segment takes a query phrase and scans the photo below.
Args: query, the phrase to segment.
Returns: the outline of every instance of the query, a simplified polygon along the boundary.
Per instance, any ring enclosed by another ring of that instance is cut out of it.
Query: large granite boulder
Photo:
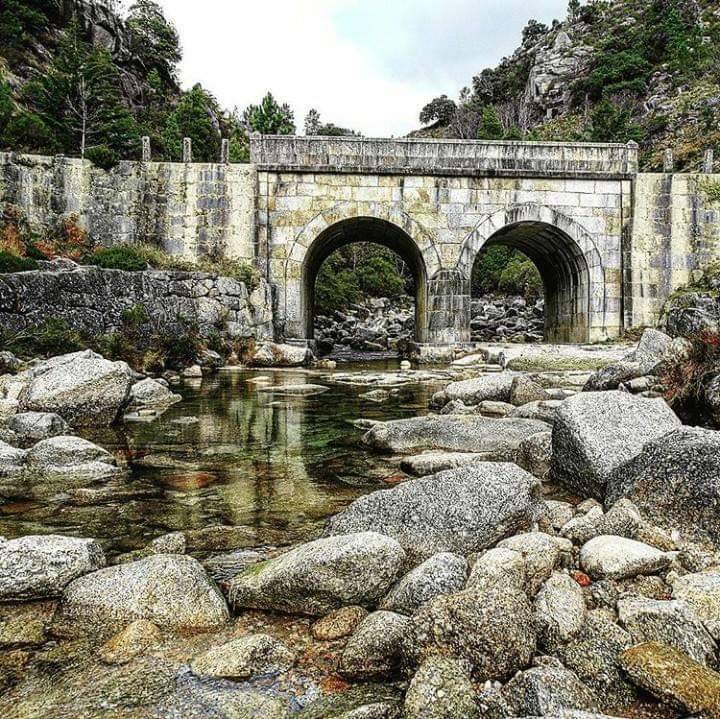
[[[603,579],[620,580],[632,578],[641,575],[657,574],[668,568],[671,561],[670,555],[644,543],[621,537],[609,535],[601,535],[592,539],[583,545],[580,554],[580,562],[582,569],[595,579],[599,580]]]
[[[371,531],[321,539],[301,545],[278,557],[251,566],[233,578],[230,584],[230,600],[235,608],[251,608],[315,616],[321,616],[344,605],[375,605],[399,577],[407,557],[398,541]]]
[[[550,429],[545,423],[526,419],[497,419],[474,416],[443,415],[412,418],[379,423],[372,427],[363,438],[364,443],[376,450],[392,452],[415,452],[421,450],[445,450],[457,452],[481,453],[488,461],[511,461],[515,459],[521,442],[531,436]]]
[[[679,529],[686,535],[704,534],[717,543],[720,539],[720,432],[701,428],[681,427],[661,436],[650,439],[636,456],[618,467],[607,478],[606,502],[611,503],[626,496],[644,513],[654,521]]]
[[[281,673],[291,668],[295,660],[294,654],[281,642],[266,634],[251,634],[231,640],[223,644],[212,647],[192,660],[190,668],[196,675],[215,678],[240,679],[248,679],[258,676]]]
[[[553,448],[550,477],[583,496],[604,499],[608,480],[613,471],[639,454],[646,443],[663,436],[680,425],[680,421],[663,400],[638,397],[617,391],[580,393],[564,401],[557,411],[552,440]]]
[[[105,564],[105,556],[100,546],[95,540],[74,538],[54,535],[45,536],[27,536],[7,541],[0,537],[0,601],[15,601],[59,596],[71,581],[102,568]]]
[[[720,624],[720,567],[701,572],[693,573],[678,577],[672,582],[673,598],[686,602],[703,622],[714,622]]]
[[[136,375],[125,362],[112,362],[88,350],[55,357],[37,364],[14,377],[15,381],[23,385],[18,397],[21,411],[53,412],[59,415],[72,426],[86,426],[109,425],[115,421],[128,399],[132,385],[136,382]]]
[[[514,375],[508,371],[499,373],[485,374],[475,378],[451,383],[442,390],[434,394],[431,400],[431,407],[440,408],[454,400],[460,400],[467,405],[475,405],[487,400],[509,402]]]
[[[197,560],[183,555],[156,555],[138,561],[106,568],[72,581],[64,591],[61,606],[63,616],[83,624],[101,628],[128,624],[139,619],[145,619],[169,630],[207,630],[220,627],[228,621],[229,613],[223,596]]]
[[[69,425],[58,414],[41,412],[24,412],[13,415],[8,421],[8,428],[18,436],[23,442],[43,440],[55,436],[67,434],[69,430]]]
[[[586,606],[582,590],[579,584],[567,574],[555,571],[550,578],[543,584],[535,598],[534,605],[535,623],[538,634],[538,639],[542,647],[551,652],[571,640],[580,633],[586,619]]]
[[[119,473],[114,457],[104,449],[93,443],[81,438],[73,436],[57,436],[39,442],[27,451],[25,459],[27,471],[37,473],[71,474],[101,476]]]
[[[451,552],[464,555],[479,551],[514,533],[528,529],[541,506],[536,494],[539,488],[538,480],[515,465],[502,463],[479,463],[404,483],[392,489],[379,491],[363,496],[328,521],[326,535],[336,535],[367,531],[378,532],[398,540],[413,562],[420,562],[439,552]]]
[[[131,387],[127,406],[127,410],[150,409],[163,410],[176,403],[182,400],[182,396],[174,393],[169,390],[167,386],[156,380],[151,378],[146,378],[136,383]]]

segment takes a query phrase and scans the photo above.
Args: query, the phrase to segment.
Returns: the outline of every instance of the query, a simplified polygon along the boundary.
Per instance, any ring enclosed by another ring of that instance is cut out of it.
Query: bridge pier
[[[440,346],[470,342],[471,303],[470,282],[466,279],[456,270],[442,270],[427,282],[427,328],[424,341],[429,344]]]

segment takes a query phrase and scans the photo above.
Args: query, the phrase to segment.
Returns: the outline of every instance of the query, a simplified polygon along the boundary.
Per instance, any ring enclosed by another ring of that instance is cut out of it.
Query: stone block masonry
[[[211,274],[168,271],[128,272],[87,267],[80,267],[74,270],[38,271],[0,275],[0,328],[17,331],[35,327],[49,318],[62,318],[71,328],[96,336],[113,332],[122,326],[123,312],[142,304],[156,329],[179,332],[185,322],[196,324],[202,337],[216,333],[232,339],[249,338],[260,340],[272,339],[273,333],[271,291],[264,281],[250,293],[243,283],[231,278]]]
[[[666,298],[706,262],[720,258],[720,208],[702,188],[720,181],[719,175],[639,174],[637,145],[500,142],[445,140],[252,136],[250,165],[124,162],[108,173],[76,159],[0,154],[0,201],[20,205],[34,230],[41,233],[66,215],[76,213],[94,241],[104,245],[151,243],[183,258],[230,257],[253,263],[272,289],[274,330],[277,339],[312,340],[314,282],[323,261],[337,248],[354,241],[378,242],[398,252],[412,270],[416,287],[416,340],[440,346],[470,340],[470,281],[474,262],[483,248],[501,244],[519,249],[536,263],[544,282],[546,298],[546,338],[556,342],[600,341],[620,335],[625,328],[656,324]]]
[[[43,235],[60,217],[75,214],[96,244],[107,245],[147,243],[157,245],[172,254],[192,259],[207,256],[234,258],[252,262],[255,255],[255,219],[256,169],[249,165],[122,162],[109,172],[96,168],[88,161],[59,157],[46,157],[0,153],[0,201],[18,205],[25,213],[33,230]]]

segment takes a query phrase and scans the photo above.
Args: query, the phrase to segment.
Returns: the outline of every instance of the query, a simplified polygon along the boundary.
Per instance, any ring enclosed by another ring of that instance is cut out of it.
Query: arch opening
[[[360,243],[376,244],[387,248],[400,257],[411,274],[415,308],[414,339],[418,342],[424,342],[427,334],[426,306],[427,300],[427,272],[422,253],[413,239],[402,229],[388,221],[370,217],[359,217],[340,221],[323,230],[308,249],[302,265],[301,301],[302,324],[305,339],[315,338],[316,296],[316,286],[319,274],[323,265],[336,251],[353,244]]]
[[[533,221],[519,221],[505,226],[489,237],[481,247],[481,251],[500,246],[517,250],[532,261],[539,273],[542,283],[544,298],[544,338],[546,342],[561,343],[583,343],[589,341],[590,329],[590,272],[586,256],[576,242],[564,231],[548,223]],[[483,253],[477,253],[473,265]]]

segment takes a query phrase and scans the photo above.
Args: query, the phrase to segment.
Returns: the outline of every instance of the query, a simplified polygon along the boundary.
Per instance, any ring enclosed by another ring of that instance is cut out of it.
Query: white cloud
[[[517,45],[527,11],[522,0],[388,0],[276,0],[270,4],[229,0],[160,0],[169,18],[177,25],[183,44],[182,82],[187,86],[200,82],[228,108],[256,102],[269,90],[294,108],[299,131],[309,107],[317,107],[324,120],[377,136],[401,135],[417,127],[417,116],[422,106],[436,94],[454,95],[479,69],[493,64]],[[543,0],[533,4],[533,13],[546,21],[566,7],[566,0]]]

